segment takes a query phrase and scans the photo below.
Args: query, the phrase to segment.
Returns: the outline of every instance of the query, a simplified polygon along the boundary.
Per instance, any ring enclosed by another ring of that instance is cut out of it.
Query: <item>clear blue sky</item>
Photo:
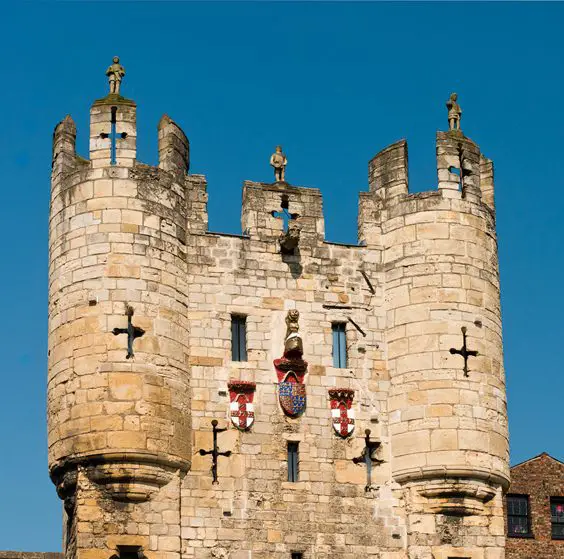
[[[89,104],[106,93],[105,69],[117,53],[128,71],[122,92],[138,102],[138,159],[156,163],[156,124],[165,111],[182,126],[192,142],[192,172],[209,176],[211,230],[238,232],[242,180],[272,180],[268,159],[275,144],[282,143],[289,159],[288,178],[294,184],[318,187],[323,190],[328,241],[355,241],[357,193],[367,187],[367,161],[385,146],[405,136],[409,141],[411,189],[415,191],[436,188],[434,131],[446,125],[445,101],[451,91],[457,91],[464,112],[463,128],[495,162],[505,347],[513,464],[543,451],[564,460],[562,428],[562,349],[564,345],[562,279],[564,184],[564,88],[562,27],[564,3],[281,4],[67,3],[4,6],[0,48],[4,54],[0,146],[2,169],[1,235],[4,240],[0,291],[3,299],[0,429],[2,456],[0,463],[0,549],[60,550],[60,504],[47,474],[45,411],[47,302],[47,234],[52,131],[55,124],[70,112],[78,125],[78,151],[87,156]]]

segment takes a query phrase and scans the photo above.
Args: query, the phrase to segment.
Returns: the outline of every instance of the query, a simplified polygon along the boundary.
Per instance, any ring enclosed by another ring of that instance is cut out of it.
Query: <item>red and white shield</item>
[[[354,391],[350,389],[335,388],[329,390],[329,394],[332,418],[332,424],[335,431],[340,437],[347,437],[353,432],[355,424],[355,415],[352,406],[354,395]]]
[[[256,385],[254,382],[233,380],[228,383],[230,398],[230,417],[233,424],[240,430],[248,430],[254,422],[254,406],[253,401]]]

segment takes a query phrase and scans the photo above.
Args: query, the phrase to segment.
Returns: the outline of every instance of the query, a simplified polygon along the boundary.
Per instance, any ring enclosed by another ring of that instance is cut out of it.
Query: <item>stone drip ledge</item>
[[[499,485],[506,491],[510,483],[509,478],[491,470],[472,467],[438,467],[430,466],[432,467],[413,468],[400,471],[394,472],[393,476],[396,481],[401,484],[412,482],[419,482],[425,480],[440,480],[463,479],[466,481],[474,480],[492,485]]]

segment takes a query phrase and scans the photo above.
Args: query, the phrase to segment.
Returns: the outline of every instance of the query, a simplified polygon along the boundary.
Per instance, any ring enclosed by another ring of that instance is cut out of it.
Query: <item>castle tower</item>
[[[365,207],[375,208],[379,226],[376,235],[365,233],[368,245],[373,240],[381,245],[385,287],[387,362],[391,382],[388,405],[393,477],[404,488],[412,542],[418,547],[430,542],[434,558],[459,557],[453,552],[452,545],[462,546],[459,556],[474,557],[478,538],[461,536],[464,524],[472,527],[476,515],[483,516],[487,509],[494,532],[502,546],[504,532],[501,497],[509,482],[507,421],[502,346],[498,264],[493,195],[493,164],[480,153],[479,147],[458,130],[437,133],[438,191],[408,194],[407,145],[403,140],[385,149],[372,159],[369,166],[370,193],[363,197]]]
[[[76,127],[68,116],[55,128],[54,139],[50,223],[48,428],[50,473],[67,513],[67,557],[92,557],[95,549],[101,557],[132,552],[149,547],[150,538],[167,540],[163,547],[170,556],[180,554],[178,506],[181,479],[191,465],[189,349],[187,343],[186,227],[187,205],[184,183],[188,164],[188,139],[167,116],[159,124],[159,169],[151,168],[136,161],[136,103],[114,93],[94,102],[90,112],[90,158],[86,161],[75,154]],[[81,532],[84,522],[95,519],[104,530]],[[124,524],[136,526],[129,534],[122,529]]]
[[[242,235],[208,232],[206,177],[188,173],[190,152],[188,138],[166,114],[157,125],[159,164],[154,168],[136,160],[136,104],[118,93],[123,68],[116,62],[108,69],[112,93],[91,105],[89,160],[75,154],[76,126],[67,116],[54,132],[50,227],[48,420],[50,475],[65,506],[64,548],[67,559],[420,559],[502,559],[504,548],[502,494],[508,484],[508,455],[492,164],[457,127],[437,134],[438,191],[409,194],[406,141],[385,148],[369,163],[369,191],[360,193],[358,245],[326,242],[321,190],[289,184],[283,171],[288,159],[277,149],[274,182],[243,182]]]

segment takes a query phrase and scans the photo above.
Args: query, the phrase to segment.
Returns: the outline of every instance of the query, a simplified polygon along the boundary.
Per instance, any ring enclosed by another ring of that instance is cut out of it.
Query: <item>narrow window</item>
[[[232,349],[232,361],[247,361],[246,334],[246,317],[239,315],[232,315],[231,329],[232,337],[231,335]]]
[[[551,497],[550,501],[551,509],[551,517],[552,535],[552,539],[564,539],[564,497]]]
[[[333,323],[332,327],[333,339],[333,366],[337,368],[345,368],[347,365],[346,333],[346,323]]]
[[[529,506],[529,498],[525,495],[507,495],[508,536],[517,537],[529,537],[532,535],[530,529]]]
[[[289,441],[288,444],[288,481],[293,482],[297,482],[299,477],[299,442]]]
[[[117,107],[112,107],[111,110],[111,136],[110,134],[111,140],[111,165],[116,165],[116,125]]]

